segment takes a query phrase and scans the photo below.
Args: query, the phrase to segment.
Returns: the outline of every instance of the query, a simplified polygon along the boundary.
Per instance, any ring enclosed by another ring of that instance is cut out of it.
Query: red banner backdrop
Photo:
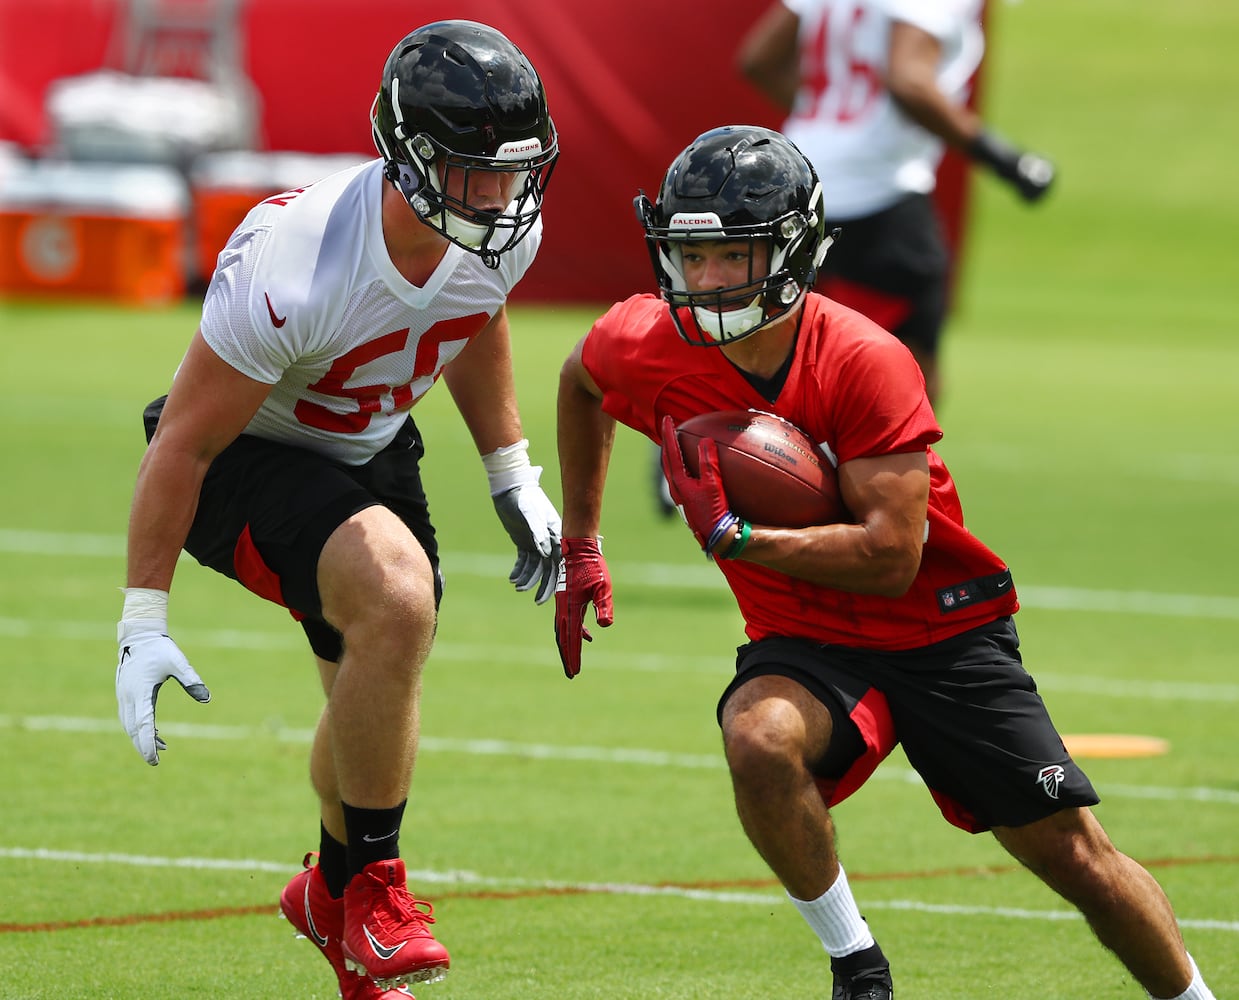
[[[368,113],[387,52],[411,28],[440,18],[468,18],[497,26],[525,51],[542,74],[563,150],[547,196],[545,248],[515,296],[522,300],[608,302],[652,287],[653,278],[631,202],[640,187],[652,194],[672,158],[696,135],[719,124],[749,123],[778,128],[781,115],[738,76],[733,64],[736,46],[768,0],[717,0],[708,4],[671,3],[666,0],[627,0],[623,4],[539,0],[245,0],[237,17],[236,45],[241,66],[261,96],[261,141],[267,150],[366,153],[372,149]],[[210,6],[211,0],[0,0],[0,138],[41,153],[49,140],[43,102],[54,79],[117,65],[118,41],[131,5],[154,9]],[[952,156],[942,170],[939,199],[952,244],[960,242],[966,199],[966,173]]]

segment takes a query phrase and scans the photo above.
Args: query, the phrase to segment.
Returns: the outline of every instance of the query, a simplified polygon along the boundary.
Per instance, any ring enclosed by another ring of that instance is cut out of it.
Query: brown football
[[[686,466],[693,475],[699,474],[698,443],[704,437],[717,443],[721,478],[732,512],[752,523],[780,527],[799,527],[843,521],[846,511],[840,499],[836,472],[822,451],[803,431],[781,417],[760,410],[716,411],[689,418],[677,427],[677,435]]]

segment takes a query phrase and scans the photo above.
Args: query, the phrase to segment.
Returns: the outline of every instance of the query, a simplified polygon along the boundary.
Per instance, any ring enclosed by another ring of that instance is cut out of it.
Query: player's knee
[[[1088,810],[1068,810],[1023,829],[1017,839],[1018,847],[1004,838],[1004,843],[1023,864],[1053,888],[1069,898],[1076,898],[1104,890],[1119,857],[1117,850]]]
[[[346,645],[361,640],[372,648],[381,647],[399,656],[400,652],[427,649],[433,638],[436,622],[436,607],[433,578],[423,559],[420,565],[415,561],[394,563],[378,576],[372,591],[372,599],[358,608],[349,627],[342,629]]]
[[[752,709],[731,719],[724,731],[725,755],[734,780],[743,783],[768,783],[779,775],[789,775],[803,769],[804,749],[803,724],[796,714],[776,704]]]
[[[1118,871],[1119,853],[1104,835],[1099,838],[1080,831],[1068,839],[1061,852],[1048,860],[1049,869],[1055,884],[1061,886],[1070,897],[1094,896],[1109,893],[1108,887]]]
[[[324,617],[343,634],[346,644],[360,640],[373,643],[383,637],[396,644],[417,643],[432,636],[435,623],[435,578],[427,556],[416,539],[394,515],[382,508],[369,508],[345,522],[332,534],[320,557],[318,574]]]

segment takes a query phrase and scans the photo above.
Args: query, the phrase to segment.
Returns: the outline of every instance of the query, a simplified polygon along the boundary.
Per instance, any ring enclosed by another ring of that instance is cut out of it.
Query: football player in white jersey
[[[939,343],[948,305],[949,255],[931,196],[946,144],[961,150],[1011,184],[1029,203],[1044,197],[1054,177],[1054,166],[1045,158],[1015,148],[985,128],[979,115],[968,106],[969,86],[985,49],[981,18],[984,0],[775,0],[740,44],[739,70],[788,115],[781,130],[831,182],[824,190],[828,223],[843,230],[824,267],[817,290],[868,315],[902,340],[914,354],[925,376],[931,404],[940,400]]]
[[[148,446],[133,496],[116,687],[121,721],[141,756],[154,766],[165,746],[154,723],[156,695],[170,677],[201,703],[211,695],[167,630],[168,595],[180,549],[290,611],[307,633],[327,699],[311,750],[310,775],[321,802],[320,850],[281,895],[282,912],[328,957],[345,1000],[408,997],[407,983],[440,979],[450,965],[447,951],[430,933],[432,907],[409,893],[398,839],[417,747],[422,668],[432,644],[442,586],[435,537],[418,469],[424,442],[409,410],[442,374],[479,451],[499,518],[518,550],[510,581],[543,604],[553,593],[560,559],[560,516],[539,485],[541,468],[530,463],[515,395],[505,300],[535,257],[541,238],[540,204],[559,150],[541,79],[525,55],[495,28],[467,21],[441,21],[414,30],[391,51],[371,113],[379,159],[261,202],[249,213],[220,254],[196,332],[166,395],[146,409]]]

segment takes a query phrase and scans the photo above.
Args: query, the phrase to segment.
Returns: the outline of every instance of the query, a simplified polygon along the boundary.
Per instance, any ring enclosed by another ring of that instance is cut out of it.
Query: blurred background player
[[[671,492],[701,548],[714,559],[738,603],[747,636],[717,710],[739,818],[747,835],[831,957],[832,1000],[892,1000],[892,969],[857,907],[838,856],[831,807],[860,788],[898,741],[949,822],[971,834],[989,830],[1010,854],[1078,909],[1098,936],[1153,998],[1212,999],[1187,952],[1169,901],[1147,870],[1116,849],[1089,807],[1099,801],[1088,779],[1068,754],[1020,657],[1013,578],[1004,562],[964,526],[962,506],[950,473],[931,447],[943,437],[912,357],[888,331],[811,289],[830,244],[822,187],[809,161],[786,138],[768,129],[735,125],[699,135],[671,164],[655,202],[637,201],[661,295],[635,295],[613,306],[575,347],[561,370],[557,431],[563,492],[563,576],[556,593],[556,641],[566,675],[579,673],[588,605],[603,628],[614,622],[610,576],[600,547],[601,508],[617,421],[660,443]],[[711,440],[699,443],[699,476],[689,475],[675,427],[701,413],[750,408],[772,411],[804,430],[836,466],[841,497],[852,516],[845,522],[789,530],[749,523],[731,512]],[[942,986],[936,996],[968,992]]]
[[[180,550],[291,611],[309,638],[327,700],[311,749],[310,774],[320,801],[320,851],[282,893],[281,912],[329,959],[345,1000],[396,1000],[409,982],[432,981],[447,973],[449,953],[431,934],[432,906],[409,893],[399,840],[418,742],[421,675],[433,642],[443,581],[419,465],[425,444],[408,411],[442,375],[482,457],[497,515],[518,549],[510,581],[543,604],[552,594],[559,560],[560,519],[528,457],[514,390],[506,300],[541,245],[541,199],[559,150],[540,77],[522,52],[494,28],[463,20],[426,25],[404,37],[387,59],[371,114],[378,159],[266,200],[249,212],[221,254],[204,302],[201,322],[167,394],[146,410],[148,447],[140,467],[130,517],[128,564],[116,685],[121,720],[140,755],[153,766],[166,746],[156,730],[155,703],[161,684],[173,677],[200,703],[211,695],[167,631],[168,594]]]
[[[737,54],[738,69],[787,116],[781,130],[831,182],[824,191],[828,229],[843,229],[819,276],[817,290],[869,316],[905,343],[923,371],[931,405],[941,403],[939,347],[951,295],[952,260],[933,194],[946,145],[954,147],[1009,181],[1028,202],[1043,197],[1055,176],[1049,160],[1013,148],[988,130],[969,105],[970,87],[984,54],[983,0],[774,0],[742,41]],[[654,476],[657,503],[665,515],[673,511],[665,480],[655,461]]]
[[[938,169],[947,144],[989,168],[1031,203],[1044,196],[1054,178],[1054,168],[1046,158],[1016,149],[985,128],[979,115],[968,105],[969,87],[984,54],[983,0],[774,0],[742,42],[737,57],[740,71],[787,116],[781,130],[830,182],[824,192],[827,228],[842,227],[842,234],[824,266],[817,290],[866,314],[905,342],[922,368],[931,404],[940,403],[939,343],[949,303],[951,262],[940,219],[932,199]]]

